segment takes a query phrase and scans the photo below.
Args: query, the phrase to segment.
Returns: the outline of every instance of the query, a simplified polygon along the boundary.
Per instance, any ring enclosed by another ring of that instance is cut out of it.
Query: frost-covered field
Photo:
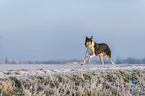
[[[9,95],[18,96],[134,96],[140,96],[140,95],[144,96],[145,94],[145,65],[141,64],[135,65],[124,64],[120,65],[106,65],[105,64],[103,68],[98,67],[101,65],[82,65],[84,66],[78,65],[65,65],[67,64],[55,65],[57,64],[52,65],[48,64],[49,65],[22,65],[16,64],[18,65],[0,65],[0,92],[1,96],[11,96]]]

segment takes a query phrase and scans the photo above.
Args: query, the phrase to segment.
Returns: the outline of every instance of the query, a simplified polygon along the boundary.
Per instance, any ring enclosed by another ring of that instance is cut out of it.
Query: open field
[[[0,65],[0,92],[1,96],[7,96],[11,95],[16,96],[134,96],[140,96],[140,95],[144,96],[145,94],[145,65],[143,64],[132,65],[132,64],[110,65],[111,64],[106,65],[105,64],[103,68],[98,67],[101,65],[83,65],[85,66],[77,65],[68,65],[64,64],[60,65],[51,65],[47,64],[49,65]]]

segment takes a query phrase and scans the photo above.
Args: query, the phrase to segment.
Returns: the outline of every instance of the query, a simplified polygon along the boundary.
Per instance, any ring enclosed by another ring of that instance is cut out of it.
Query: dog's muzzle
[[[88,46],[85,42],[85,47],[87,47]]]

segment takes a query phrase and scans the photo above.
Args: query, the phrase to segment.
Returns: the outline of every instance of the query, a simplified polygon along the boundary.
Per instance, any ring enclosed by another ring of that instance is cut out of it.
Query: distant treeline
[[[14,60],[6,58],[7,59],[0,59],[0,64],[79,64],[84,60],[79,60],[75,59],[71,60],[55,60],[41,61],[37,61],[33,60],[25,61]],[[119,57],[117,57],[115,61],[114,60],[115,64],[145,64],[145,58],[143,59],[138,59],[133,57],[129,57],[125,59],[123,59]],[[93,64],[97,64],[95,63],[100,64],[101,64],[101,61],[98,59],[94,59],[96,58],[90,60],[92,61],[89,63]],[[107,59],[104,59],[104,62],[108,64],[112,63]]]
[[[141,59],[139,59],[132,57],[130,57],[126,59],[117,58],[116,60],[116,64],[123,64],[121,63],[125,64],[123,63],[130,64],[145,64],[145,58]]]
[[[129,57],[124,59],[119,57],[117,57],[115,61],[114,60],[115,64],[145,64],[145,58],[141,59],[138,59],[133,57]],[[107,63],[112,63],[107,59],[105,59],[104,62]],[[100,59],[99,61],[98,59],[97,63],[101,63]],[[96,60],[93,60],[93,64],[95,61]]]

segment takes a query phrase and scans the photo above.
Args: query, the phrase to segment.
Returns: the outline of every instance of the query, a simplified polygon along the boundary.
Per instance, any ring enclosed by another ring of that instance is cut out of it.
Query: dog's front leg
[[[97,56],[94,54],[90,56],[88,62],[89,64],[90,62],[90,60],[91,58]]]
[[[84,65],[89,55],[89,53],[87,51],[83,64],[81,61],[81,65]]]

